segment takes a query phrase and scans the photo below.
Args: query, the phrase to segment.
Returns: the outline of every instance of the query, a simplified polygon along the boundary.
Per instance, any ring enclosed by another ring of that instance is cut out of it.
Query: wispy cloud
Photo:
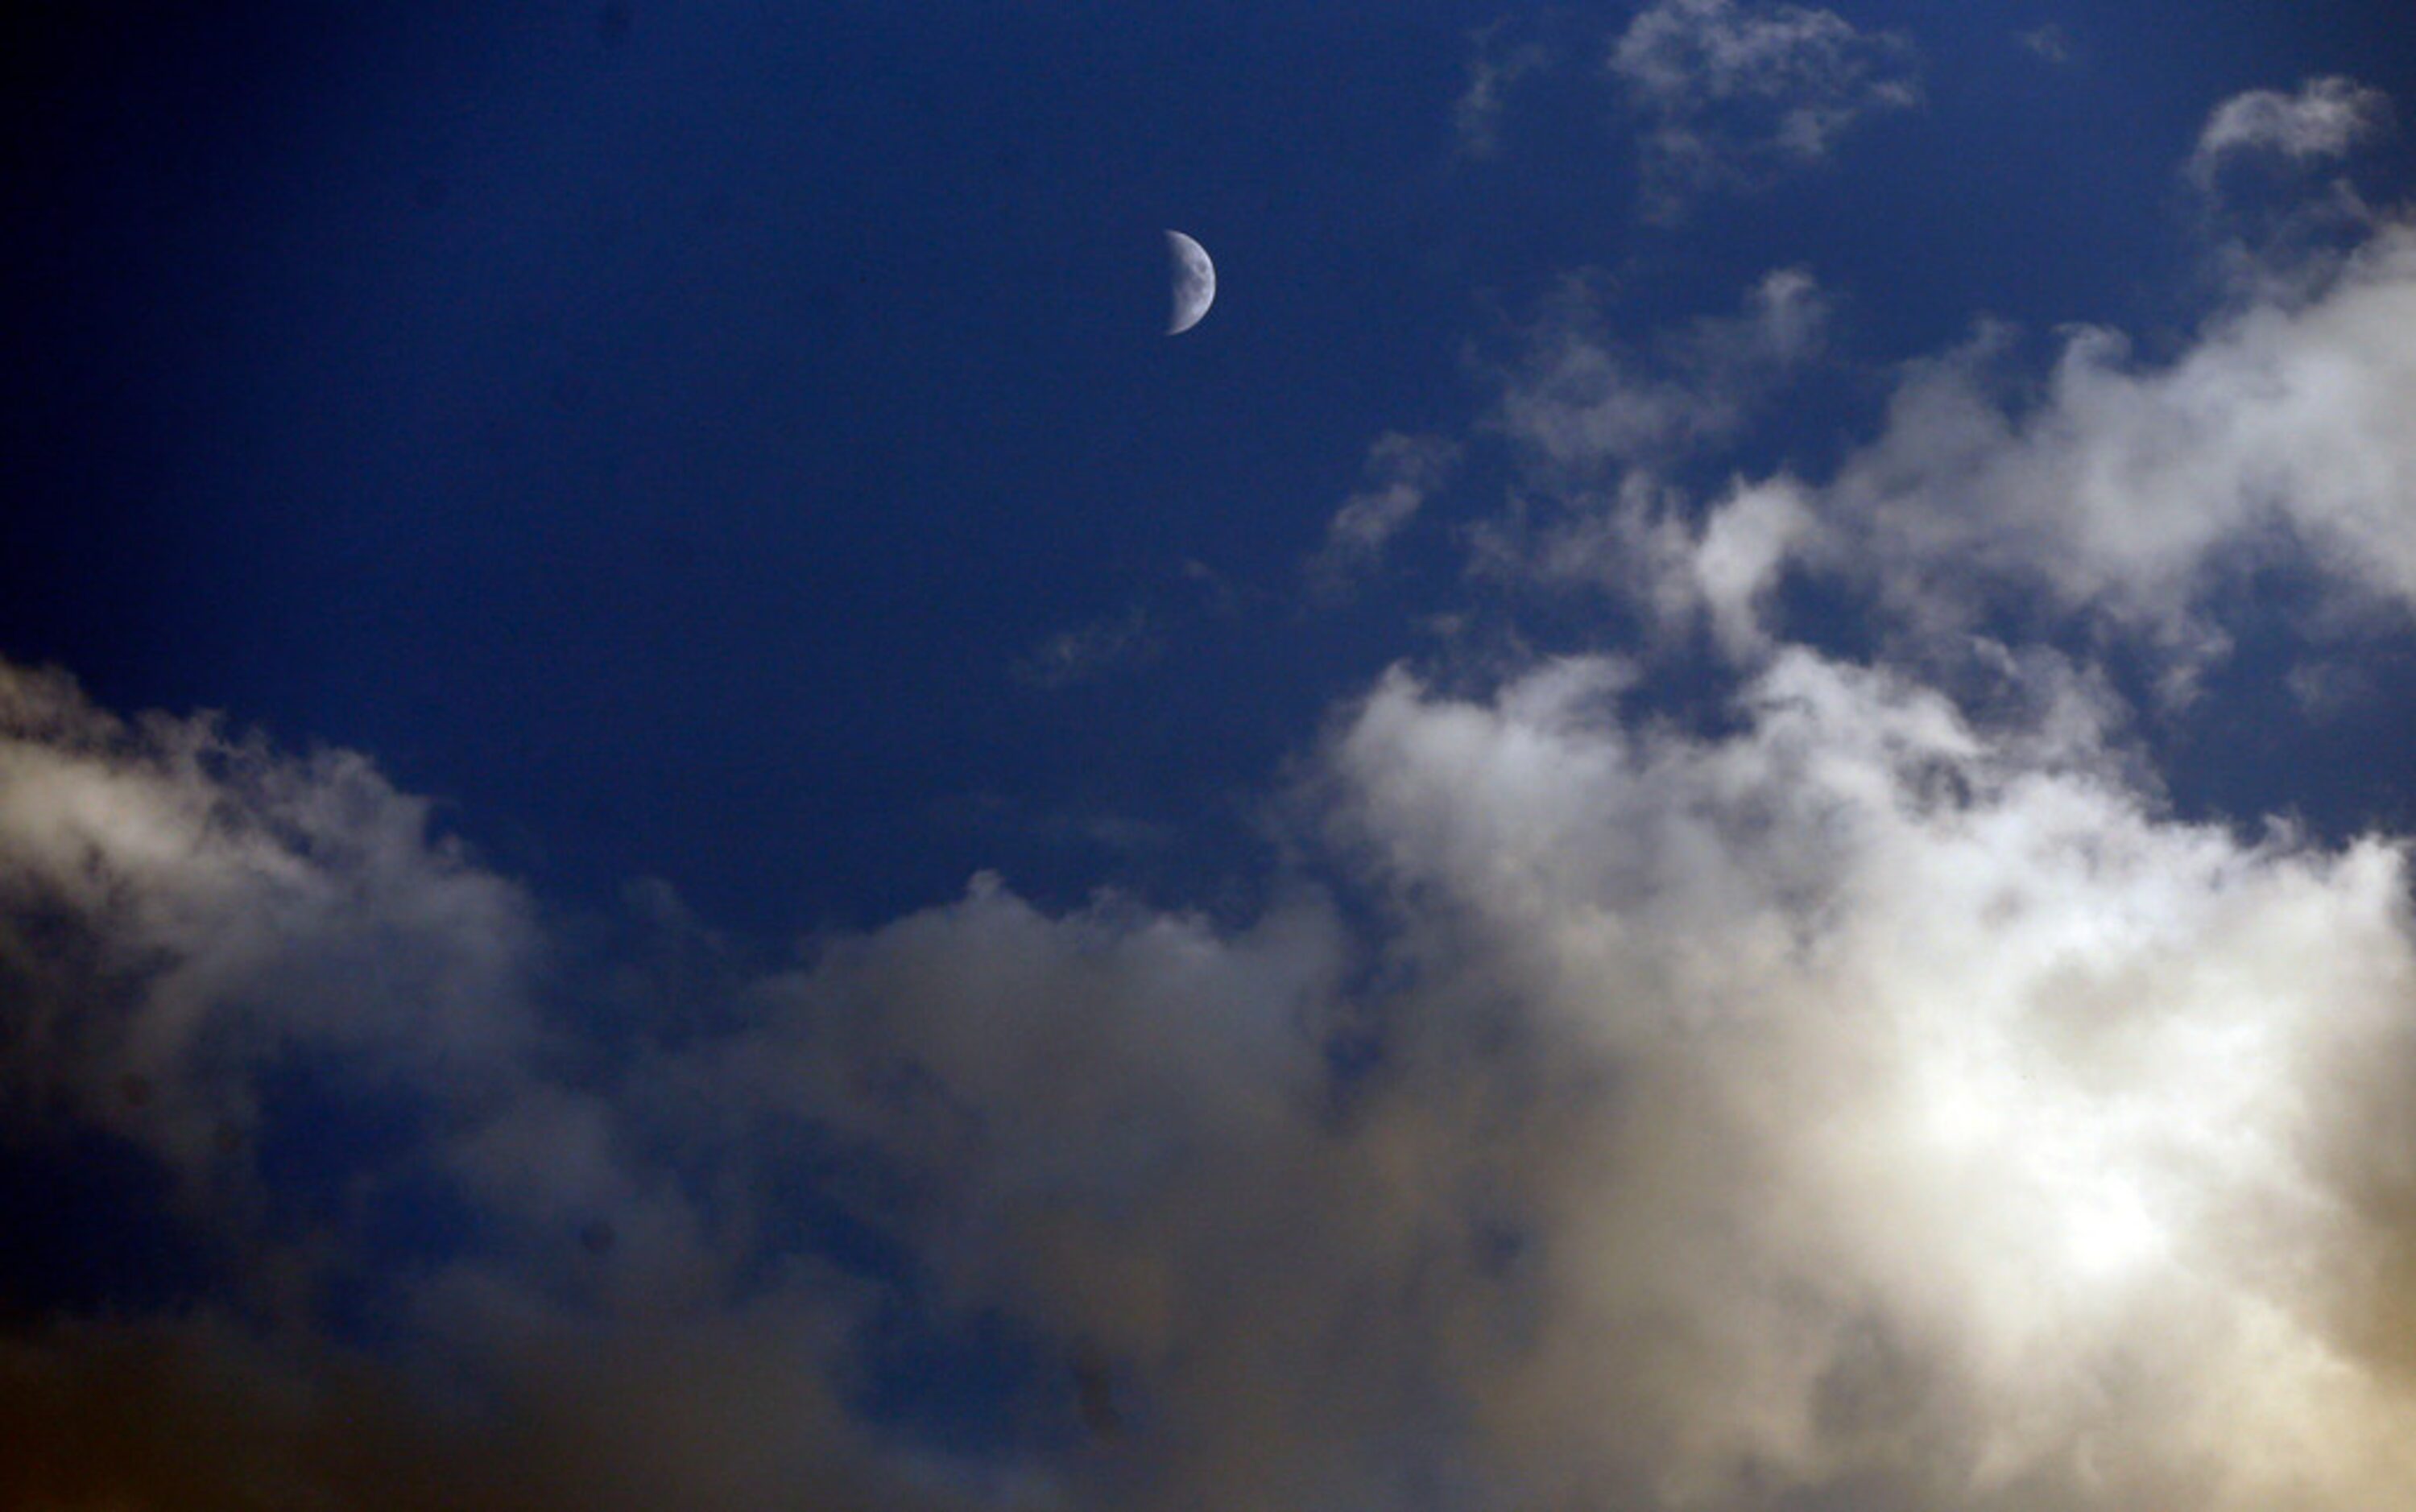
[[[1583,473],[1604,466],[1659,465],[1732,435],[1777,383],[1820,353],[1830,318],[1830,300],[1808,271],[1789,268],[1771,272],[1748,291],[1736,315],[1709,316],[1641,342],[1622,340],[1610,333],[1604,291],[1584,279],[1569,283],[1531,325],[1525,347],[1504,374],[1500,429],[1537,461]]]
[[[1042,689],[1057,689],[1094,681],[1155,659],[1163,646],[1150,616],[1137,606],[1119,616],[1104,619],[1053,634],[1015,663],[1013,673],[1019,681]]]
[[[2294,95],[2265,89],[2248,91],[2225,101],[2210,115],[2189,161],[2188,172],[2199,185],[2211,187],[2227,163],[2249,157],[2277,157],[2300,164],[2340,157],[2386,130],[2393,118],[2389,96],[2343,76],[2331,76],[2307,80]]]
[[[1482,159],[1497,155],[1502,146],[1502,122],[1510,95],[1523,80],[1551,66],[1553,50],[1539,40],[1511,40],[1508,22],[1502,22],[1484,29],[1475,37],[1475,52],[1470,63],[1467,84],[1452,110],[1456,152],[1464,158]]]
[[[2015,39],[2027,52],[2048,64],[2060,66],[2073,62],[2076,56],[2076,47],[2070,32],[2061,22],[2050,22],[2017,33]]]
[[[1784,171],[1821,163],[1843,135],[1865,116],[1916,106],[1921,98],[1912,44],[1898,33],[1863,33],[1832,10],[1730,0],[1663,0],[1638,15],[1613,44],[1608,67],[1637,120],[1646,214],[1660,220],[1681,217],[1691,201],[1708,192],[1753,188]]]
[[[1366,485],[1348,498],[1330,519],[1323,546],[1308,564],[1312,581],[1327,594],[1347,591],[1352,579],[1377,566],[1390,542],[1411,523],[1430,497],[1445,485],[1459,458],[1459,446],[1440,438],[1388,432],[1371,444],[1365,465]]]

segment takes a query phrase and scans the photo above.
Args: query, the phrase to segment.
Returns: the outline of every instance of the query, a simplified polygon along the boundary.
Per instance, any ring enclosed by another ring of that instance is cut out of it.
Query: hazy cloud
[[[2072,62],[2075,55],[2074,42],[2068,30],[2060,22],[2050,22],[2016,34],[2015,38],[2024,50],[2047,63],[2060,66]]]
[[[2387,129],[2392,120],[2391,101],[2385,94],[2338,75],[2306,80],[2294,96],[2264,89],[2248,91],[2225,101],[2209,117],[2187,166],[2191,178],[2210,187],[2226,163],[2242,156],[2275,155],[2298,163],[2343,157],[2352,148]]]
[[[1161,651],[1160,638],[1148,614],[1137,606],[1118,617],[1101,620],[1049,636],[1014,665],[1014,677],[1029,685],[1052,690],[1091,681],[1155,659]]]
[[[1844,133],[1865,115],[1914,106],[1921,98],[1911,42],[1897,33],[1862,33],[1835,12],[1789,5],[1740,4],[1735,0],[1662,0],[1636,17],[1614,43],[1608,67],[1639,123],[1639,155],[1648,216],[1667,219],[1682,214],[1686,202],[1707,191],[1753,188],[1786,169],[1820,163]]]
[[[1831,304],[1813,277],[1803,269],[1781,269],[1766,276],[1748,292],[1737,315],[1706,317],[1643,345],[1613,337],[1602,292],[1583,282],[1572,283],[1531,327],[1524,350],[1504,375],[1499,427],[1537,462],[1584,474],[1609,465],[1657,465],[1732,436],[1771,389],[1818,354],[1825,337]]]
[[[1502,21],[1482,30],[1476,37],[1476,50],[1470,64],[1467,86],[1454,105],[1453,119],[1457,153],[1464,158],[1480,159],[1495,156],[1502,147],[1502,120],[1509,93],[1528,77],[1550,66],[1553,51],[1538,40],[1511,41],[1504,38],[1509,23]]]
[[[1312,577],[1327,591],[1344,591],[1352,577],[1373,568],[1393,538],[1413,519],[1428,499],[1446,483],[1459,457],[1459,447],[1442,439],[1389,432],[1371,444],[1365,465],[1366,485],[1348,498],[1329,521],[1324,545],[1309,565]]]

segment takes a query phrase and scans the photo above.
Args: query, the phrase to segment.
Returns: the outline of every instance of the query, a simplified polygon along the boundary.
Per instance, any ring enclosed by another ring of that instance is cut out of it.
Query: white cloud
[[[1910,40],[1895,33],[1863,34],[1833,11],[1787,5],[1738,4],[1736,0],[1662,0],[1638,15],[1614,43],[1609,67],[1638,119],[1647,213],[1662,219],[1682,214],[1686,202],[1707,191],[1753,187],[1783,169],[1820,163],[1854,123],[1873,113],[1914,106],[1921,100]]]
[[[2227,161],[2248,155],[2276,155],[2297,162],[2339,157],[2388,128],[2392,116],[2391,102],[2384,93],[2338,75],[2306,80],[2294,96],[2265,89],[2248,91],[2225,101],[2209,117],[2187,166],[2192,178],[2210,187]]]
[[[1708,634],[1744,687],[1714,737],[1638,710],[1629,664],[1566,657],[1453,694],[1397,670],[1341,711],[1302,771],[1290,841],[1349,906],[1288,872],[1261,913],[1236,925],[1115,897],[1052,916],[993,879],[874,931],[827,935],[786,970],[595,960],[357,756],[289,756],[203,720],[111,718],[61,677],[0,667],[0,1132],[99,1129],[175,1175],[175,1211],[241,1268],[217,1307],[0,1335],[0,1425],[71,1422],[76,1446],[0,1474],[0,1502],[213,1504],[264,1476],[329,1505],[394,1505],[440,1442],[466,1505],[783,1505],[801,1484],[845,1506],[1554,1505],[2364,1512],[2416,1475],[2416,930],[2402,845],[2243,838],[2167,816],[2086,668],[2004,652],[1986,723],[1905,674],[1790,647],[1767,611],[1788,571],[1828,574],[1935,639],[1964,643],[1989,600],[2026,600],[2161,636],[2178,666],[2220,636],[2209,593],[2241,561],[2303,560],[2366,602],[2416,610],[2416,231],[2388,225],[2318,280],[2254,290],[2167,361],[2139,362],[2106,332],[2074,332],[2035,384],[1999,337],[1909,368],[1879,435],[1826,479],[1740,479],[1702,504],[1671,482],[1820,352],[1825,299],[1794,271],[1664,340],[1610,341],[1583,296],[1533,332],[1493,423],[1562,513],[1502,560],[1631,594],[1667,635]],[[956,1457],[862,1413],[866,1340],[896,1313],[995,1323],[1034,1360],[1002,1449]],[[363,1159],[339,1211],[281,1230],[252,1138],[277,1115],[267,1083],[297,1050],[430,1112],[408,1149]],[[404,1358],[354,1349],[319,1325],[318,1291],[391,1265],[359,1220],[398,1161],[473,1211],[479,1241],[390,1275]],[[1453,447],[1397,435],[1329,528],[1329,549],[1373,558],[1440,487]],[[800,1225],[802,1192],[886,1247],[888,1273],[847,1273]],[[653,893],[642,928],[697,945],[694,922]]]

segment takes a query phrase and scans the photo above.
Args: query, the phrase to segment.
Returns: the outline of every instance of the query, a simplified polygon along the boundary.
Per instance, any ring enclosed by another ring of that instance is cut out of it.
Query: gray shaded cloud
[[[1863,33],[1833,11],[1787,5],[1740,4],[1735,0],[1661,0],[1636,16],[1613,45],[1608,67],[1639,124],[1638,150],[1647,217],[1667,220],[1682,217],[1689,202],[1708,192],[1747,190],[1766,184],[1780,172],[1826,161],[1835,142],[1864,117],[1918,105],[1921,96],[1912,44],[1898,33]]]

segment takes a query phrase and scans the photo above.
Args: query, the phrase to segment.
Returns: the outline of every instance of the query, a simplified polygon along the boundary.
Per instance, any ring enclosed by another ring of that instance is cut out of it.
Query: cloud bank
[[[1235,1505],[2366,1508],[2416,1472],[2405,1320],[2416,1290],[2416,1168],[2408,1163],[2416,972],[2402,849],[2238,838],[2170,821],[2138,786],[2090,680],[2046,659],[2017,668],[1993,724],[1898,676],[1789,649],[1740,693],[1731,734],[1690,737],[1629,708],[1623,663],[1566,658],[1463,695],[1396,671],[1344,713],[1303,780],[1298,812],[1326,867],[1238,928],[1116,900],[1054,917],[983,877],[960,899],[770,968],[580,967],[570,936],[354,756],[290,757],[198,721],[114,722],[56,676],[11,669],[0,686],[0,885],[8,895],[8,1137],[18,1147],[103,1137],[165,1174],[159,1203],[204,1259],[193,1295],[150,1314],[51,1312],[8,1334],[0,1410],[47,1448],[6,1471],[19,1505],[326,1504],[581,1505],[1183,1506]],[[297,1063],[339,1098],[414,1110],[379,1139],[319,1128],[327,1199],[294,1212],[271,1185]],[[996,1340],[997,1396],[917,1408],[901,1338],[963,1363],[970,1330]],[[396,1237],[396,1216],[436,1206],[460,1215],[441,1241]]]

